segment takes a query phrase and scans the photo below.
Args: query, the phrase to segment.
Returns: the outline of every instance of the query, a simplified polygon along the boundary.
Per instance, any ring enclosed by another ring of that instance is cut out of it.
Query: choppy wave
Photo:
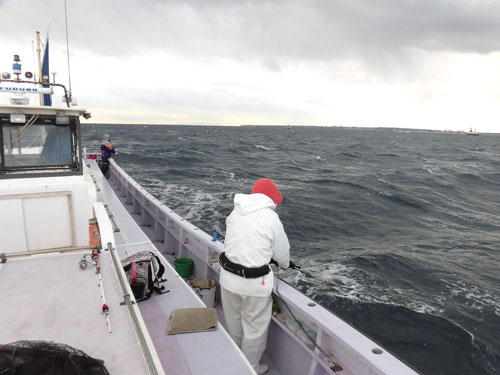
[[[269,151],[272,149],[270,148],[265,146],[259,145],[255,145],[255,148],[264,150]]]
[[[207,232],[215,229],[224,237],[225,217],[232,211],[232,200],[235,193],[249,193],[256,179],[266,177],[274,179],[285,197],[278,211],[290,240],[292,258],[299,259],[305,272],[285,271],[280,276],[370,336],[424,374],[452,374],[459,373],[492,374],[500,373],[500,287],[498,234],[500,230],[500,136],[466,137],[460,134],[383,129],[322,128],[294,127],[293,131],[277,127],[118,126],[114,125],[91,126],[83,125],[83,137],[86,147],[97,147],[103,133],[109,133],[121,153],[115,158],[127,172],[162,202]]]

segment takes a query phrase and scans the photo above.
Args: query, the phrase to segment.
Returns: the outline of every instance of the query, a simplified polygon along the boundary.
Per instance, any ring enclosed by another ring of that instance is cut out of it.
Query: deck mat
[[[215,308],[183,308],[174,310],[171,315],[168,327],[168,333],[169,335],[173,334],[210,331],[217,329],[217,316]]]

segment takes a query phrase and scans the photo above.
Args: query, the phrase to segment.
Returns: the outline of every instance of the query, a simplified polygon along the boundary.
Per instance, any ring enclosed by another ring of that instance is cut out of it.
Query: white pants
[[[266,347],[269,326],[272,314],[272,299],[271,295],[267,297],[251,297],[238,294],[221,287],[221,297],[227,330],[235,342],[242,351],[250,363],[255,368],[259,365],[262,355]]]

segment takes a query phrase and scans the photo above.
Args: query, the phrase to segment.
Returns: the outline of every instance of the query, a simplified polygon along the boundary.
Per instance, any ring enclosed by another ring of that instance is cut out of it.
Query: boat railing
[[[72,102],[71,95],[64,85],[53,82],[49,82],[48,80],[40,81],[31,80],[11,79],[5,79],[1,78],[0,82],[12,83],[17,85],[20,84],[29,84],[34,85],[33,89],[18,86],[10,87],[0,87],[0,92],[3,92],[17,94],[31,93],[36,94],[52,94],[52,88],[55,87],[62,88],[64,92],[63,100],[68,108],[70,108],[70,103]],[[39,88],[36,86],[43,86],[43,88]]]
[[[338,359],[345,368],[343,374],[358,373],[365,373],[369,370],[377,369],[377,373],[415,374],[415,372],[391,354],[332,313],[279,278],[274,289],[273,298],[281,305],[280,301],[293,310],[293,315],[313,329],[316,334],[316,346],[290,332],[287,326],[274,316],[271,329],[274,330],[271,340],[285,340],[301,347],[303,353],[312,361],[308,371],[319,374],[332,374]],[[218,256],[223,250],[223,244],[179,215],[161,202],[129,176],[116,162],[112,161],[110,182],[116,192],[135,215],[144,231],[162,253],[180,258],[188,257],[193,260],[196,277],[209,277],[219,280]],[[287,367],[286,359],[282,359],[281,368]]]
[[[111,259],[120,287],[123,300],[119,305],[125,305],[127,309],[134,328],[137,339],[149,371],[149,375],[164,375],[165,373],[161,366],[159,358],[143,319],[130,286],[126,281],[126,277],[115,246],[114,239],[113,225],[102,202],[98,202],[93,205],[94,212],[99,228],[99,234],[101,243],[97,247],[102,247],[101,251],[105,250]]]

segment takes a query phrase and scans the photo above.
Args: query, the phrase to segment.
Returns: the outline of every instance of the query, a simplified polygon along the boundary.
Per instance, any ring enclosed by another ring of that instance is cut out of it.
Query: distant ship
[[[475,128],[474,131],[471,127],[470,130],[467,132],[465,132],[466,135],[477,136],[479,135],[476,130]]]

